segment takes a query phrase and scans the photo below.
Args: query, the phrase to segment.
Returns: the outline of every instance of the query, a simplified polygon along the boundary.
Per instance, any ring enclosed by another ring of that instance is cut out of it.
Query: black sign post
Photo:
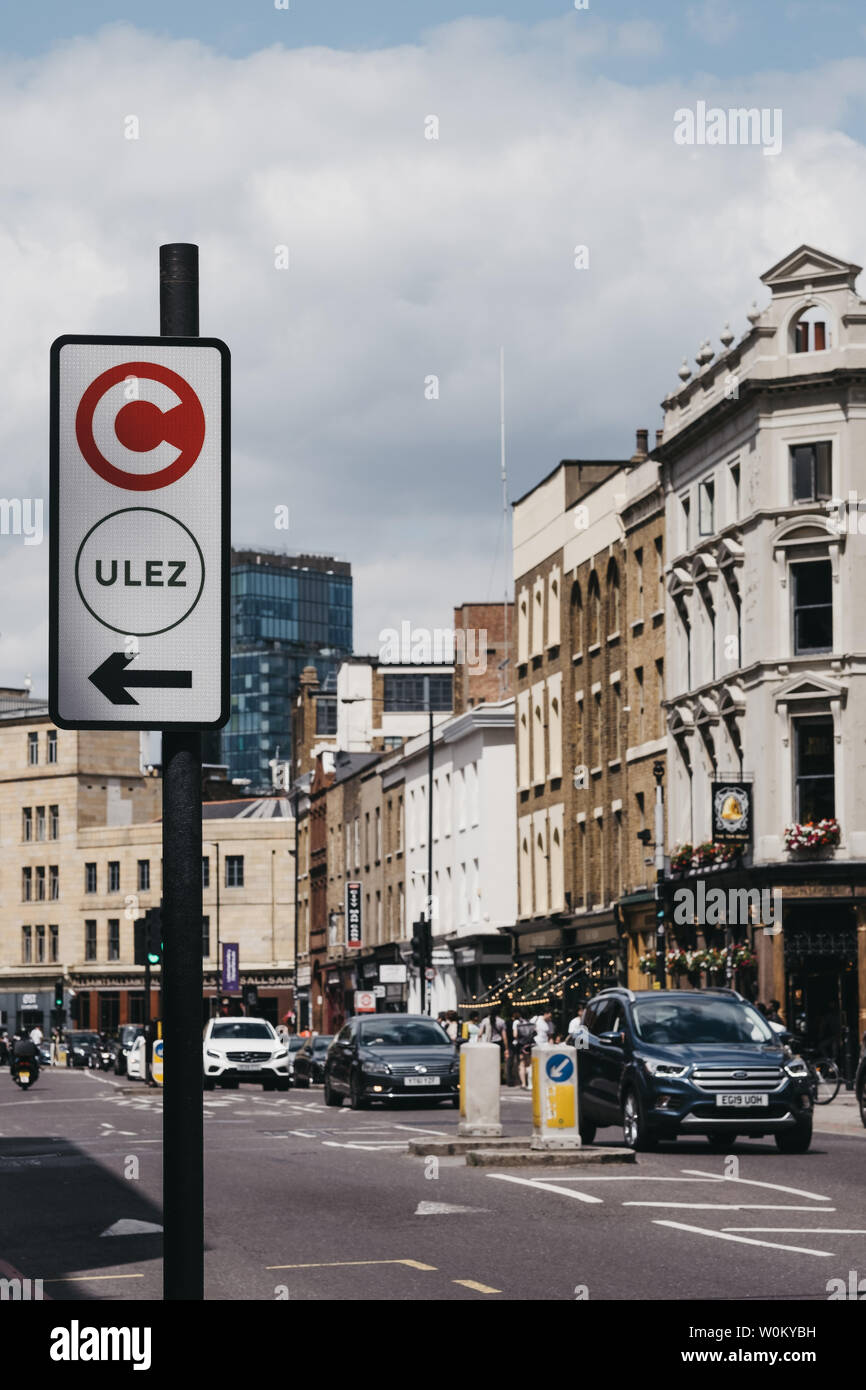
[[[164,732],[162,737],[163,833],[165,954],[162,968],[163,1026],[167,1060],[164,1073],[163,1194],[163,1290],[165,1301],[202,1301],[204,1296],[204,1239],[202,1029],[203,976],[201,942],[202,900],[202,764],[200,732]],[[183,243],[160,246],[160,335],[193,338],[199,335],[198,246]]]

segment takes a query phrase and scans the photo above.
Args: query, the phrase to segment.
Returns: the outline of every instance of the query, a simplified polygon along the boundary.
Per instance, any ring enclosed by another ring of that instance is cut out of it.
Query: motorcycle
[[[13,1059],[11,1070],[12,1079],[22,1090],[27,1091],[33,1086],[38,1078],[39,1070],[38,1064],[35,1060],[25,1059]]]

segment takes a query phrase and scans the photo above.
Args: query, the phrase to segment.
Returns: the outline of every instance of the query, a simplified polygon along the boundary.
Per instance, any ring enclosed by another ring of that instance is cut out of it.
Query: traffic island
[[[494,1149],[489,1147],[469,1149],[465,1155],[467,1166],[492,1167],[554,1166],[567,1167],[620,1163],[635,1164],[637,1155],[633,1150],[591,1146],[586,1145],[571,1149],[530,1149],[523,1140],[522,1146],[503,1149]]]
[[[458,1137],[451,1139],[425,1139],[408,1141],[408,1152],[410,1156],[460,1156],[471,1150],[494,1150],[525,1149],[529,1142],[527,1137],[481,1138],[475,1137]]]

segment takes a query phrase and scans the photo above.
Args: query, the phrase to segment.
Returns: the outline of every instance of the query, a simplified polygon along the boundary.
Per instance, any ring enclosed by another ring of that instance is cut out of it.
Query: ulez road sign
[[[221,341],[207,338],[89,337],[70,335],[59,338],[51,348],[50,628],[49,708],[54,723],[65,728],[197,729],[222,727],[229,715],[229,351]]]

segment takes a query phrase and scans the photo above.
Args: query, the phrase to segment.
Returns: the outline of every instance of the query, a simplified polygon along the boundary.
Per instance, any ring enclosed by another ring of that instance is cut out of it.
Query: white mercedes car
[[[262,1085],[264,1090],[288,1090],[290,1082],[289,1053],[286,1040],[278,1036],[272,1025],[264,1019],[243,1017],[209,1019],[204,1031],[203,1052],[204,1090],[211,1090],[217,1085],[235,1089],[240,1082],[254,1082]]]

